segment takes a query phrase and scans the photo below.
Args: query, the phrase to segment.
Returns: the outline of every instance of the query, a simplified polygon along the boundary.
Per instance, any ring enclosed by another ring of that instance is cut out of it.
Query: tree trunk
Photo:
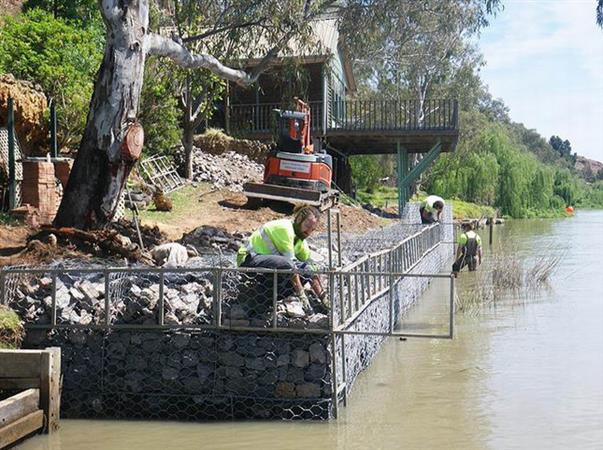
[[[183,136],[182,143],[184,148],[185,162],[185,178],[188,180],[192,180],[193,176],[193,140],[195,129],[193,114],[193,98],[191,90],[191,84],[190,77],[187,76],[185,91],[185,103],[184,105],[185,111],[183,123]]]
[[[106,43],[103,61],[98,72],[84,134],[55,222],[55,226],[71,226],[79,228],[96,228],[105,225],[113,216],[134,161],[122,156],[122,145],[128,125],[136,118],[142,84],[145,59],[144,41],[148,26],[148,3],[144,0],[101,0],[101,11],[107,28]]]
[[[193,123],[189,121],[185,121],[184,124],[183,135],[183,139],[182,141],[184,149],[185,159],[185,176],[187,180],[192,180],[194,175],[193,160],[193,144],[194,132]]]

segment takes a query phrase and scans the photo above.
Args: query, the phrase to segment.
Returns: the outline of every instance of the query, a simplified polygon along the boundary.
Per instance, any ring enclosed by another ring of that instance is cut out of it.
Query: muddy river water
[[[341,408],[339,420],[323,423],[293,422],[246,422],[192,423],[124,421],[63,420],[61,431],[52,436],[37,436],[20,445],[20,449],[92,450],[97,449],[258,449],[329,448],[346,449],[603,449],[603,211],[580,211],[570,219],[512,221],[496,228],[493,249],[488,248],[487,230],[482,230],[487,258],[480,270],[487,271],[493,257],[516,256],[527,266],[542,256],[561,258],[548,287],[528,292],[494,291],[494,300],[487,305],[475,305],[456,314],[454,340],[388,339],[372,366],[357,378],[346,408]],[[403,325],[408,330],[441,330],[446,318],[447,285],[435,282],[418,307],[414,308]],[[479,274],[463,272],[456,283],[459,302],[472,295]]]

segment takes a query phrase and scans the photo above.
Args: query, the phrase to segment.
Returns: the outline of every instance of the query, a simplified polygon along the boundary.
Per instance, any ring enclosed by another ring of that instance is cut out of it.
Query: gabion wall
[[[63,418],[141,418],[187,420],[260,419],[328,419],[331,415],[330,350],[328,337],[319,335],[240,333],[228,331],[171,332],[115,330],[109,333],[89,330],[56,330],[48,334],[44,331],[29,331],[26,344],[28,348],[62,347],[63,392],[61,401]]]
[[[109,332],[96,330],[29,330],[25,344],[26,348],[61,346],[63,367],[62,416],[69,418],[141,418],[187,420],[260,419],[310,419],[323,420],[333,417],[332,388],[333,364],[335,358],[338,385],[345,381],[348,394],[358,374],[371,363],[384,341],[383,337],[345,335],[345,349],[341,345],[341,336],[337,338],[337,358],[332,357],[331,337],[327,331],[288,333],[247,332],[228,330],[183,330],[175,331],[114,329]],[[348,330],[383,332],[389,329],[388,294],[375,301],[349,326]],[[417,299],[430,282],[428,278],[405,278],[397,283],[394,307],[396,319]],[[453,245],[440,244],[413,268],[412,273],[436,273],[446,269],[453,252]],[[442,227],[441,241],[452,241],[452,225],[446,225]],[[451,224],[451,210],[447,207],[443,223]],[[409,235],[417,231],[417,224],[406,224]],[[418,205],[415,213],[409,213],[409,220],[418,220]],[[387,234],[407,233],[393,228]],[[345,352],[346,371],[343,379],[343,357]]]

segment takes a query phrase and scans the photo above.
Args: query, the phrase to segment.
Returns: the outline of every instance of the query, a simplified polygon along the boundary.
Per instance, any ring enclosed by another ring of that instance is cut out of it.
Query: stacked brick
[[[40,161],[23,161],[23,168],[22,203],[29,204],[38,209],[39,221],[40,224],[50,224],[56,214],[58,204],[60,200],[56,192],[55,175],[55,170],[52,162]]]

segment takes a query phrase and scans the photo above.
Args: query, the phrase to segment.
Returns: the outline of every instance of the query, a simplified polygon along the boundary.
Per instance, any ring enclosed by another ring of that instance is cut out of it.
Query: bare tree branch
[[[226,66],[213,56],[208,54],[194,54],[181,44],[171,39],[152,33],[146,36],[145,43],[149,54],[160,56],[166,56],[170,58],[177,64],[182,67],[191,69],[200,68],[204,68],[223,78],[243,86],[247,86],[255,82],[258,78],[260,74],[255,72],[251,75],[242,70],[233,68]]]

